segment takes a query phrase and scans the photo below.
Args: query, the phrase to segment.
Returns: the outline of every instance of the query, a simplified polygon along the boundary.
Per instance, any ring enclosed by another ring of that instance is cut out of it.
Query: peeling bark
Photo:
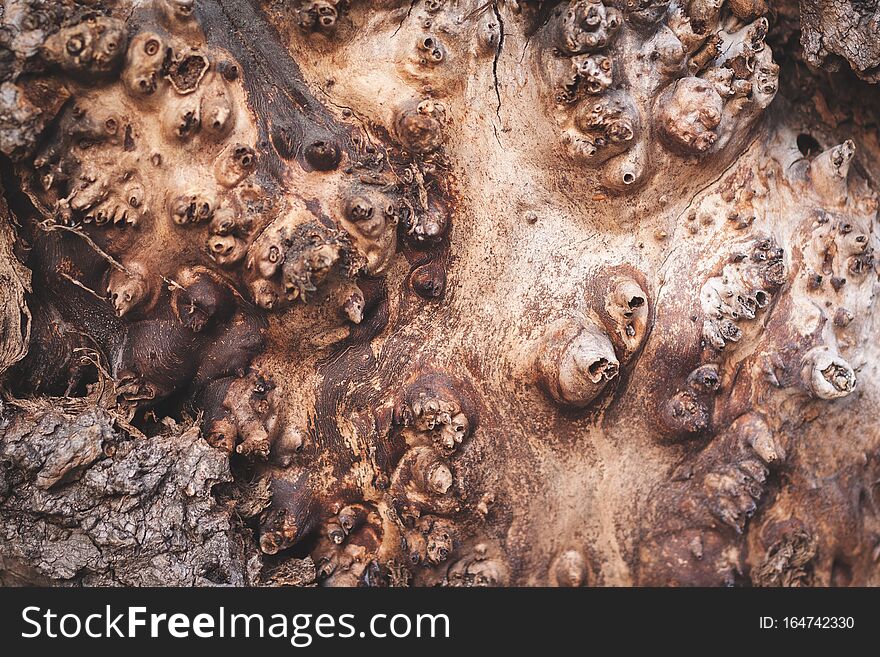
[[[877,326],[878,92],[844,70],[832,75],[808,68],[841,54],[864,80],[873,80],[871,28],[869,3],[802,3],[801,53],[793,4],[748,0],[515,2],[304,0],[167,0],[85,3],[8,0],[0,17],[0,147],[5,200],[0,216],[0,356],[4,401],[0,445],[0,571],[5,581],[67,584],[288,585],[862,585],[879,583]],[[844,49],[837,34],[858,23]]]

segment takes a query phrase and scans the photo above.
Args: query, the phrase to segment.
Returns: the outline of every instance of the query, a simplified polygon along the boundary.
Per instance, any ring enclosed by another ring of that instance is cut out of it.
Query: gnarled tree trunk
[[[880,409],[876,262],[880,144],[876,90],[880,20],[876,3],[748,0],[400,0],[6,0],[0,9],[0,143],[3,195],[0,212],[0,581],[59,584],[596,585],[860,585],[880,583]]]

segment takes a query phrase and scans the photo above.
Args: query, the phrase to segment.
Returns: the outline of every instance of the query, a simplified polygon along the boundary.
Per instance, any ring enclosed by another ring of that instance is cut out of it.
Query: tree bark
[[[0,583],[84,585],[872,585],[880,583],[880,447],[876,246],[879,162],[876,3],[747,0],[377,1],[347,0],[8,0],[0,10]]]

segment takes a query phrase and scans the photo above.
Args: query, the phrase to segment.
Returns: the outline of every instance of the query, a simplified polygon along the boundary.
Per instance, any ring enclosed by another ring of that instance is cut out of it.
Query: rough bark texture
[[[83,585],[112,584],[135,586],[189,586],[219,584],[248,585],[259,568],[255,546],[243,535],[232,512],[217,505],[210,491],[216,484],[230,479],[227,456],[204,442],[197,427],[182,431],[174,427],[167,433],[147,440],[128,440],[115,433],[111,416],[99,409],[65,412],[53,407],[26,407],[28,414],[7,426],[2,446],[2,458],[9,466],[0,479],[0,495],[3,499],[3,575],[7,584],[14,576],[26,581],[75,581]]]
[[[875,0],[802,0],[800,4],[802,33],[801,39],[806,61],[815,65],[827,65],[835,69],[839,67],[839,60],[844,59],[860,77],[873,82],[880,80],[880,4]]]
[[[0,205],[0,575],[6,583],[236,585],[863,585],[880,583],[880,404],[876,313],[878,134],[876,3],[742,0],[569,0],[555,2],[280,0],[6,1],[0,12],[0,149],[5,200]],[[853,68],[830,74],[809,65],[836,66],[839,55]]]

